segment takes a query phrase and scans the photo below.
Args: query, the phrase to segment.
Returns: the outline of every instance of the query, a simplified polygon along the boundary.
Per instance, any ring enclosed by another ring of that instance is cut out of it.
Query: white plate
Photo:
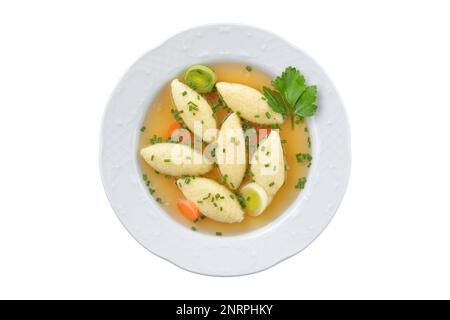
[[[349,127],[345,111],[337,91],[323,70],[307,55],[275,35],[252,27],[237,25],[210,25],[189,30],[175,36],[142,57],[129,69],[112,94],[104,115],[100,151],[101,174],[106,194],[119,219],[134,238],[151,252],[187,270],[205,275],[232,276],[254,273],[268,268],[304,249],[322,232],[334,215],[343,197],[349,178],[351,157]],[[141,126],[148,107],[163,85],[179,74],[189,65],[201,63],[207,64],[219,61],[235,61],[261,68],[274,75],[278,75],[288,66],[294,66],[300,69],[309,83],[317,84],[319,95],[319,112],[308,121],[312,143],[313,163],[310,169],[306,186],[297,199],[280,217],[268,225],[255,231],[236,236],[216,237],[192,231],[173,220],[149,194],[142,180],[142,175],[137,162],[137,145]]]

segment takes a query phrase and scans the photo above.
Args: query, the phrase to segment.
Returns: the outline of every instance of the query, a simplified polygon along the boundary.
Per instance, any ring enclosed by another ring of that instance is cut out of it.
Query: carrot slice
[[[168,129],[168,135],[169,137],[172,136],[173,133],[177,130],[181,128],[181,126],[179,122],[175,122],[171,124]]]
[[[192,221],[194,221],[201,216],[201,214],[196,204],[189,200],[185,199],[179,199],[177,203],[178,208],[184,216],[188,219]]]
[[[271,128],[267,128],[257,127],[257,130],[256,128],[259,138],[259,142],[260,142],[267,138],[271,131]]]
[[[172,123],[168,130],[168,135],[169,137],[173,137],[175,141],[180,142],[183,144],[190,145],[191,143],[191,137],[190,132],[186,129],[182,128],[180,123],[179,122],[175,122],[173,123]]]

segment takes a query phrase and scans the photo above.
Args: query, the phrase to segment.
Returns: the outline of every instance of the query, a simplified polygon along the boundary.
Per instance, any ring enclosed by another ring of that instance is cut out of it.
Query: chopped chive
[[[297,162],[301,163],[310,162],[312,161],[312,158],[311,154],[307,153],[297,153],[296,156]]]
[[[199,111],[198,105],[197,105],[191,101],[189,101],[188,104],[188,109],[190,112],[194,111]],[[195,116],[195,112],[193,113]]]
[[[267,98],[265,96],[261,96],[261,99],[265,101],[267,101]]]
[[[280,129],[280,125],[278,124],[272,124],[271,127],[273,129]]]
[[[157,143],[161,143],[162,141],[162,137],[159,137],[155,134],[150,140],[150,144],[152,144],[152,145]]]
[[[258,118],[260,117],[260,115],[256,115],[253,117]]]
[[[188,95],[187,94],[187,91],[183,91],[182,94],[184,96]]]
[[[244,68],[249,72],[251,72],[253,70],[251,66],[248,65]]]
[[[218,112],[219,108],[221,105],[220,103],[214,103],[212,109],[212,110],[214,114]]]
[[[148,176],[145,174],[143,174],[143,179],[144,181],[148,181]]]
[[[157,199],[156,197],[156,201],[159,203],[162,203],[162,199],[159,197]]]
[[[208,193],[208,196],[205,197],[201,200],[205,200],[208,199],[211,195],[211,193]]]
[[[154,159],[154,155],[151,156],[151,161],[155,160]]]
[[[171,162],[171,160],[169,159],[164,159],[164,162],[169,163],[167,162]]]
[[[304,189],[305,185],[307,181],[306,177],[302,177],[304,178],[300,178],[295,186],[295,188],[300,189]]]
[[[216,236],[222,236],[222,232],[216,232]]]
[[[271,187],[275,185],[275,182],[271,182],[269,185],[269,187]]]
[[[144,125],[143,127],[141,127],[140,131],[143,132],[145,132],[146,128]]]
[[[196,227],[192,226],[191,229],[192,231],[196,231],[197,230]]]
[[[265,115],[269,120],[271,118],[271,114],[268,112],[266,112]]]

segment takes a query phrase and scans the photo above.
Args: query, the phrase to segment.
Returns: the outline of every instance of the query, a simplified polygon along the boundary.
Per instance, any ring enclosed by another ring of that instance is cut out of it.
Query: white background
[[[450,4],[446,1],[215,1],[6,1],[0,5],[0,298],[248,298],[450,298],[450,101]],[[114,214],[103,192],[98,169],[99,132],[103,109],[115,84],[136,59],[174,34],[192,26],[219,22],[245,23],[273,31],[310,54],[328,73],[339,90],[347,108],[352,131],[353,165],[349,188],[337,215],[323,234],[302,253],[266,271],[254,275],[234,278],[212,278],[189,273],[149,253],[126,232]]]

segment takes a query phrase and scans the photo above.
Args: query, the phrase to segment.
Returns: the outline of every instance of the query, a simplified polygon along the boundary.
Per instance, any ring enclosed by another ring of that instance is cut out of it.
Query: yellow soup
[[[229,224],[218,222],[208,218],[202,219],[196,222],[190,221],[182,215],[177,207],[177,201],[184,196],[175,183],[176,178],[155,172],[144,160],[139,153],[141,149],[149,145],[151,140],[154,136],[161,137],[163,142],[167,140],[169,127],[175,122],[171,110],[175,109],[172,99],[170,85],[168,82],[149,107],[142,128],[137,153],[143,176],[145,176],[145,183],[150,185],[149,191],[171,217],[181,224],[195,231],[215,235],[235,235],[254,230],[266,225],[281,215],[294,201],[301,190],[296,187],[299,180],[307,176],[307,172],[311,162],[303,158],[297,159],[298,154],[310,154],[310,138],[306,121],[297,121],[293,129],[290,121],[286,120],[280,127],[279,131],[283,144],[286,168],[285,182],[268,206],[261,215],[254,217],[247,214],[242,222]],[[222,81],[243,84],[261,91],[263,86],[270,86],[272,76],[254,68],[248,68],[244,65],[233,63],[221,63],[209,65],[214,71],[218,82]],[[222,122],[230,111],[221,107],[215,115],[219,129]],[[222,183],[223,179],[217,167],[204,176]],[[241,187],[250,181],[251,177],[246,176]],[[250,127],[264,128],[263,126],[250,123]],[[211,98],[206,93],[205,98]],[[182,76],[179,81],[183,81]]]

